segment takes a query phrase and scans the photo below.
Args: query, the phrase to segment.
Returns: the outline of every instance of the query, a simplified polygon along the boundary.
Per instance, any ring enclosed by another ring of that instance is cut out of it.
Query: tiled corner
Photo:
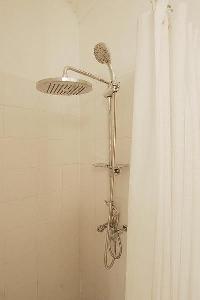
[[[4,132],[5,134],[4,127],[4,107],[2,106],[0,106],[0,138],[3,137],[4,137]]]

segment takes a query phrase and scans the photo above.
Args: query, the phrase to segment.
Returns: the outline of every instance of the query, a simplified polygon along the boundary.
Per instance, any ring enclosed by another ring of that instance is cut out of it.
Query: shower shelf
[[[129,168],[129,164],[117,164],[114,169],[116,174],[120,174],[121,170],[124,168]],[[103,168],[112,169],[112,168],[109,164],[103,163],[96,163],[94,164],[93,165],[93,166],[99,168]]]

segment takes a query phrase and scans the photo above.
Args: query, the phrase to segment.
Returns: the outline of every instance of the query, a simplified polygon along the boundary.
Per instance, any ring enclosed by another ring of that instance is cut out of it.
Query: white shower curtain
[[[182,3],[173,8],[173,12],[168,8],[168,0],[157,0],[155,11],[144,14],[139,18],[138,25],[137,51],[134,87],[133,136],[130,182],[128,244],[126,300],[200,300],[200,295],[200,62],[200,45],[198,31],[188,22],[186,5]]]

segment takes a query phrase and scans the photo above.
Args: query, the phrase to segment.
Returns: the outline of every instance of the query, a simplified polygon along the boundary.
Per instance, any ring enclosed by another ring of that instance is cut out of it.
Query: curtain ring
[[[172,6],[173,5],[169,4],[167,6],[168,11],[171,13],[174,11]]]
[[[152,10],[155,11],[156,5],[156,1],[158,0],[150,0],[151,6],[152,6]],[[172,6],[173,5],[169,4],[167,6],[168,11],[171,13],[174,11]]]

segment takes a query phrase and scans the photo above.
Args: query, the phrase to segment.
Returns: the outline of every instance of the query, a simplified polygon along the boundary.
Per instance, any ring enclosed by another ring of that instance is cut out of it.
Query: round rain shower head
[[[96,44],[96,46],[94,48],[94,54],[97,61],[102,64],[111,64],[111,56],[109,51],[106,45],[106,44],[101,42],[101,43]]]
[[[66,77],[61,77],[59,78],[49,78],[41,80],[36,83],[36,87],[39,91],[47,94],[67,96],[84,94],[90,92],[92,89],[92,84],[87,81],[83,80]]]

